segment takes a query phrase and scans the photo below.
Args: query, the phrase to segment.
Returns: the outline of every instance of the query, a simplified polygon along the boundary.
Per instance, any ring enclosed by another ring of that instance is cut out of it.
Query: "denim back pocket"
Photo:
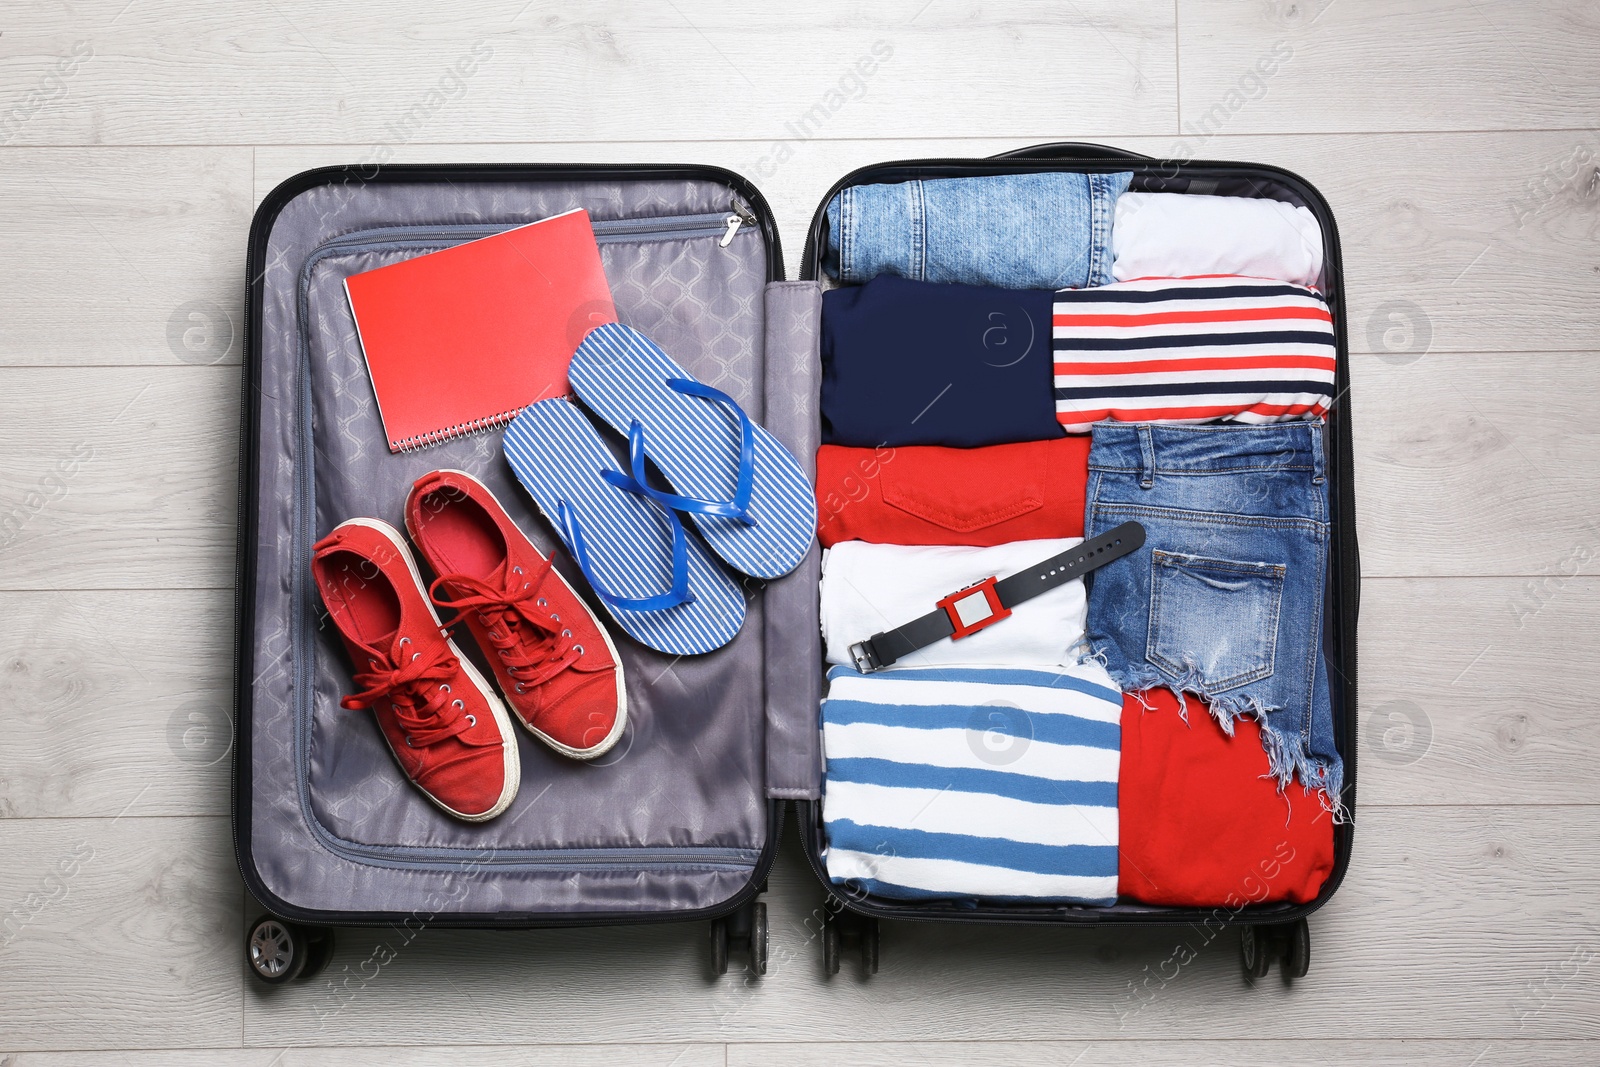
[[[1178,682],[1198,684],[1210,696],[1271,676],[1274,670],[1278,623],[1286,569],[1282,564],[1231,561],[1156,550],[1152,552],[1151,601],[1146,658]]]

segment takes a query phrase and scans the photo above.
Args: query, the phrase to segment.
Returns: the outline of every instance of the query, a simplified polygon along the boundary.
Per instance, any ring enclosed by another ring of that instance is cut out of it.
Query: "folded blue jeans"
[[[1131,172],[1107,174],[1042,173],[939,179],[846,187],[828,203],[824,269],[842,282],[865,282],[884,273],[921,281],[1031,289],[1082,288],[1110,283],[1114,258],[1112,231],[1116,201],[1130,184]]]
[[[1305,788],[1326,790],[1326,805],[1337,812],[1343,764],[1336,746],[1323,646],[1325,578],[1331,537],[1322,424],[1176,426],[1104,423],[1093,426],[1086,500],[1086,538],[1133,519],[1146,528],[1143,548],[1094,572],[1088,598],[1087,635],[1094,654],[1125,691],[1163,687],[1203,698],[1226,731],[1241,714],[1259,720],[1271,770],[1281,789],[1296,777]]]

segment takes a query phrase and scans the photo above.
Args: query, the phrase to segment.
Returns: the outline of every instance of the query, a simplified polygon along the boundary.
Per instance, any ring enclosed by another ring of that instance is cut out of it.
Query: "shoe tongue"
[[[369,641],[354,635],[346,635],[350,641],[365,653],[369,658],[378,660],[380,664],[384,662],[398,663],[398,642],[400,635],[399,628]]]
[[[375,656],[382,664],[386,661],[391,668],[397,670],[404,667],[412,659],[412,653],[419,651],[414,639],[403,646],[400,642],[404,635],[402,630],[398,629],[373,642],[372,647],[376,650],[382,650]]]
[[[356,665],[358,673],[373,670],[389,671],[398,668],[401,664],[398,646],[398,630],[369,642],[348,634],[347,639],[360,652],[360,658]]]

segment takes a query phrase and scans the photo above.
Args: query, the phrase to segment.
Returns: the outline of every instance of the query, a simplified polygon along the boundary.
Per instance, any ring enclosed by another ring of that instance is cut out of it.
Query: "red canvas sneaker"
[[[423,557],[439,577],[429,589],[436,605],[455,609],[488,657],[502,694],[528,730],[559,752],[577,759],[591,759],[608,751],[619,740],[626,723],[626,697],[620,660],[608,633],[564,579],[511,520],[489,489],[466,472],[440,469],[423,476],[413,486],[405,508],[408,531]]]
[[[407,776],[438,808],[469,823],[487,821],[505,811],[520,785],[520,763],[509,715],[488,683],[449,639],[428,598],[415,562],[397,530],[380,520],[360,518],[343,522],[313,547],[312,571],[321,596],[355,666],[354,680],[361,690],[344,698],[340,705],[348,709],[371,708],[381,733]]]

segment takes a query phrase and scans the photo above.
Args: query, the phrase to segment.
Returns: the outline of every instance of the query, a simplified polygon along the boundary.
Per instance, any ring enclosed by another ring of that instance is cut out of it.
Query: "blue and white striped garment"
[[[593,426],[568,399],[553,398],[528,406],[507,428],[502,446],[513,471],[568,550],[573,551],[558,520],[558,504],[565,502],[576,518],[594,573],[591,580],[618,597],[640,598],[660,594],[672,588],[672,533],[666,511],[653,502],[607,483],[599,472],[621,469]],[[597,598],[627,634],[650,648],[676,655],[699,654],[721,647],[737,634],[745,617],[744,593],[692,535],[687,539],[688,587],[692,601],[664,610],[642,611],[619,607]]]
[[[865,676],[847,667],[831,667],[822,713],[826,767],[823,810],[828,840],[826,863],[831,879],[880,896],[899,898],[1047,899],[1100,904],[1114,903],[1118,887],[1118,786],[1122,693],[1096,662],[1062,668],[938,667],[892,669]]]
[[[685,395],[667,386],[668,379],[695,379],[649,338],[622,323],[609,323],[593,329],[578,347],[568,369],[569,383],[580,400],[625,438],[634,419],[642,425],[645,453],[678,495],[714,502],[732,501],[737,487],[742,436],[739,418],[724,403]],[[814,538],[817,524],[815,493],[798,461],[768,431],[753,423],[753,462],[747,523],[735,518],[685,513],[712,549],[736,570],[769,580],[789,573],[802,561]]]

